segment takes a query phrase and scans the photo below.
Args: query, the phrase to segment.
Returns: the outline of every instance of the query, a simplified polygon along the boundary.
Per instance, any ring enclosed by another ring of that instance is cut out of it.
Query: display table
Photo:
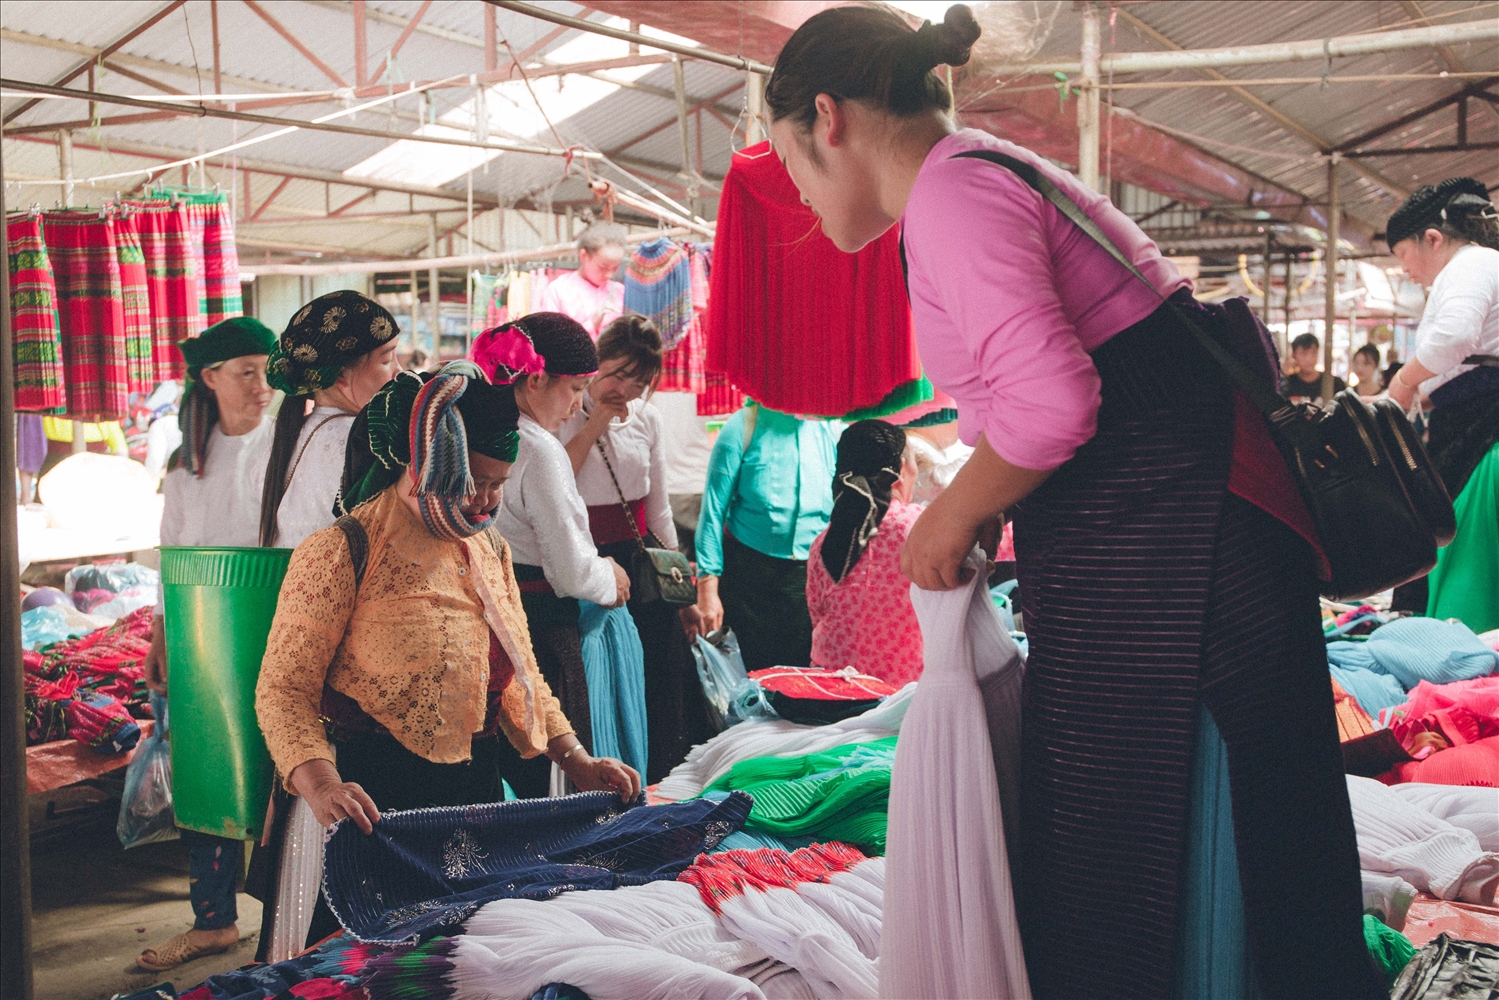
[[[136,720],[141,730],[141,738],[136,747],[124,753],[112,754],[99,754],[85,744],[73,739],[65,739],[31,746],[26,749],[28,793],[35,794],[46,792],[94,778],[126,766],[154,729],[154,720]]]
[[[134,519],[126,531],[112,530],[67,529],[51,527],[45,510],[38,505],[18,508],[18,538],[22,564],[62,561],[83,561],[100,556],[148,551],[159,546],[159,530],[163,497],[156,495],[150,510]]]

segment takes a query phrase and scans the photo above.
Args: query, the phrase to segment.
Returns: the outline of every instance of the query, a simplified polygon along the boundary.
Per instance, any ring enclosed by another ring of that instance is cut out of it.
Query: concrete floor
[[[192,916],[188,899],[188,853],[178,840],[122,850],[113,829],[118,808],[108,789],[73,788],[31,797],[33,913],[33,957],[37,1000],[107,1000],[118,992],[131,992],[165,981],[184,991],[215,975],[254,961],[262,904],[241,893],[237,901],[241,942],[227,953],[202,958],[161,975],[139,970],[133,961],[142,950],[191,928]],[[51,820],[45,814],[49,799],[58,811],[79,810]]]

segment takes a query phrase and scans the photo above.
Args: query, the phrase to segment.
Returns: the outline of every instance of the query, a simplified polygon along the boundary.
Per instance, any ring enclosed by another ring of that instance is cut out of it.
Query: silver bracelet
[[[575,753],[582,751],[584,748],[582,744],[578,743],[563,754],[558,761],[559,766]]]

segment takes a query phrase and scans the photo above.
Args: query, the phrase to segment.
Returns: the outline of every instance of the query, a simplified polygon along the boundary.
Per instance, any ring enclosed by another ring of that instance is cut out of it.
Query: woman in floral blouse
[[[922,636],[909,595],[910,583],[900,570],[900,553],[907,536],[924,507],[910,502],[917,471],[914,460],[906,452],[906,432],[882,420],[864,420],[851,425],[839,439],[833,485],[834,506],[828,528],[813,541],[808,566],[806,594],[813,627],[812,664],[831,669],[849,667],[899,685],[919,679],[923,665]]]

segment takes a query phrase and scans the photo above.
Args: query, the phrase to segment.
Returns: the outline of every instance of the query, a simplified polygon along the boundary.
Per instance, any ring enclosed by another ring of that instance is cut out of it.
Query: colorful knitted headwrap
[[[545,373],[562,376],[589,376],[598,372],[599,360],[593,339],[581,324],[562,313],[540,312],[483,332],[473,342],[470,357],[495,384],[511,383],[524,375]]]
[[[490,386],[477,366],[469,362],[451,362],[436,374],[403,372],[381,389],[351,427],[342,487],[335,513],[346,513],[398,481],[406,468],[411,469],[425,524],[438,538],[457,539],[477,534],[492,523],[493,511],[477,522],[467,519],[460,508],[464,499],[475,491],[468,460],[470,450],[506,462],[514,462],[518,449],[518,416],[512,390],[507,386]]]
[[[175,456],[175,464],[185,468],[194,476],[203,476],[207,440],[218,419],[218,409],[212,393],[199,383],[202,369],[240,357],[271,353],[277,342],[276,333],[254,317],[234,317],[209,326],[200,336],[181,340],[178,345],[187,363],[184,395],[180,403],[178,420],[183,439],[182,446]]]
[[[398,332],[397,324],[389,312],[375,301],[353,290],[340,290],[320,296],[297,312],[282,335],[267,364],[267,380],[271,386],[291,396],[309,396],[318,390],[331,387],[347,366],[391,340]]]

